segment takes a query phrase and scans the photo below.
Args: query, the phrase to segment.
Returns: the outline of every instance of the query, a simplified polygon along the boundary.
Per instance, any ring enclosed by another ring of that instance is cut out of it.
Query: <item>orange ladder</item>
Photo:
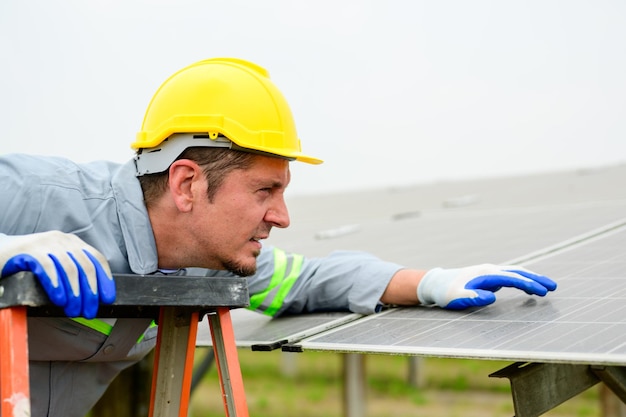
[[[149,276],[116,274],[117,298],[114,304],[100,307],[98,317],[153,317],[159,321],[150,407],[150,417],[187,417],[198,321],[204,313],[208,315],[226,417],[249,417],[230,313],[230,308],[245,307],[249,303],[246,278],[226,278]],[[62,310],[51,305],[33,274],[24,272],[0,279],[0,385],[1,415],[5,417],[30,417],[30,406],[27,319],[28,315],[58,317],[63,315]]]

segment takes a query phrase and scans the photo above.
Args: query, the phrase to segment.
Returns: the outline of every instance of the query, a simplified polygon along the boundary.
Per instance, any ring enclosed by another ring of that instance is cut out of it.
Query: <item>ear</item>
[[[205,180],[202,170],[195,162],[185,159],[181,159],[172,163],[169,169],[169,190],[175,204],[179,211],[184,212],[188,212],[192,210],[194,202],[198,198],[204,184]]]

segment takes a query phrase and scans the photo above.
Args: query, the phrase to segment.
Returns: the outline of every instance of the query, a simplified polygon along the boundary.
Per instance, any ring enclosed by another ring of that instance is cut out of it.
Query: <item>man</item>
[[[456,309],[493,303],[497,289],[508,285],[542,297],[557,286],[548,278],[514,266],[483,265],[457,269],[412,270],[358,252],[338,252],[321,259],[310,259],[275,248],[261,246],[273,227],[287,227],[290,221],[283,194],[290,181],[290,160],[318,164],[322,161],[302,153],[289,106],[264,69],[243,60],[222,58],[201,61],[183,69],[166,80],[153,97],[133,147],[138,151],[134,160],[122,165],[101,162],[79,165],[60,158],[11,155],[0,157],[0,180],[2,184],[0,231],[0,265],[2,277],[25,269],[34,272],[53,303],[63,307],[68,318],[29,318],[32,416],[84,416],[122,369],[141,359],[154,345],[155,330],[146,319],[95,320],[99,303],[113,303],[116,287],[110,272],[143,274],[248,275],[251,308],[271,315],[328,310],[349,310],[361,313],[374,313],[384,304],[412,305],[421,303]]]

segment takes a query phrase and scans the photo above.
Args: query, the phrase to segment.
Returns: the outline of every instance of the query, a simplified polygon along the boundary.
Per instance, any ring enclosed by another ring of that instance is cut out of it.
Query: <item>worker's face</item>
[[[290,180],[289,162],[282,159],[260,156],[255,156],[254,162],[250,169],[233,171],[227,175],[211,202],[206,196],[204,203],[198,207],[195,235],[195,241],[210,259],[215,269],[225,269],[243,276],[252,275],[256,270],[256,259],[261,250],[261,240],[268,238],[272,227],[288,227],[290,221],[284,198],[284,192]]]

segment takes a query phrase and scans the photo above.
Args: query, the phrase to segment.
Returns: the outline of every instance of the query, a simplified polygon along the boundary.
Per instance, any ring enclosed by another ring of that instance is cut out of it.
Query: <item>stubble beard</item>
[[[259,256],[260,252],[256,252],[252,255],[255,257],[254,261],[252,265],[246,265],[241,262],[231,259],[224,261],[223,265],[226,270],[237,275],[242,277],[246,277],[251,276],[255,274],[257,270],[257,266],[256,259]]]

